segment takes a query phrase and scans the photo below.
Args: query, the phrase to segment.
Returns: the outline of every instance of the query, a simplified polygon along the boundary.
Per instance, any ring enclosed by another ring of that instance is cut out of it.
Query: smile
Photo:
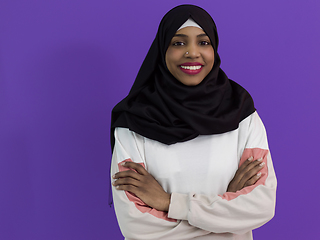
[[[194,75],[200,73],[202,69],[203,66],[199,64],[194,65],[184,64],[186,65],[181,65],[179,66],[181,71],[185,73],[190,75]]]
[[[199,69],[203,66],[199,65],[201,66],[181,66],[183,65],[179,66],[184,69],[194,70],[198,70]]]

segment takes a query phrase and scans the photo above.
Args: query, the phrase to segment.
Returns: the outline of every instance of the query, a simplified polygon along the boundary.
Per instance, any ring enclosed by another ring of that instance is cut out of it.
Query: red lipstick
[[[187,74],[192,75],[194,75],[200,73],[202,69],[203,65],[201,63],[197,62],[187,62],[185,63],[184,63],[179,66],[181,71],[182,71]]]

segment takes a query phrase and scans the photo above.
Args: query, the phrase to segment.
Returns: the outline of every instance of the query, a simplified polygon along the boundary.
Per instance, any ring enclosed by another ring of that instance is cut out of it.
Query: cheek
[[[172,50],[168,49],[166,53],[166,63],[167,65],[171,65],[174,60],[174,55]]]
[[[177,60],[176,57],[175,51],[173,51],[169,49],[168,49],[166,53],[165,59],[168,70],[173,74],[173,72],[172,72],[174,69],[176,65]]]
[[[209,66],[211,66],[211,69],[213,67],[214,63],[214,51],[209,51],[211,52],[207,52],[206,57],[206,61]]]
[[[184,52],[181,47],[181,49],[179,49],[171,47],[169,47],[166,53],[166,63],[172,65],[178,65],[178,64],[182,57],[183,59]]]

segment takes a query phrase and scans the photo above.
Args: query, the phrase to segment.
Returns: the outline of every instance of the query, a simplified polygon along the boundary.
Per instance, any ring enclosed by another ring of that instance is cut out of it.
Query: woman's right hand
[[[253,161],[253,157],[251,157],[245,161],[238,169],[236,172],[234,177],[230,182],[227,189],[227,192],[235,192],[240,190],[245,187],[250,186],[254,184],[258,181],[261,176],[261,173],[257,173],[266,165],[264,164],[266,163],[262,162],[262,158]]]

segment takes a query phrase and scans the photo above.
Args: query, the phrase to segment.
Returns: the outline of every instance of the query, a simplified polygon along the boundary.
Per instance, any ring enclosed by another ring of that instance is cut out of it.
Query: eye
[[[210,45],[210,42],[206,41],[200,41],[200,43],[198,44],[203,45]]]
[[[183,42],[181,42],[177,41],[179,42],[175,42],[171,45],[176,46],[182,46],[186,44]]]

